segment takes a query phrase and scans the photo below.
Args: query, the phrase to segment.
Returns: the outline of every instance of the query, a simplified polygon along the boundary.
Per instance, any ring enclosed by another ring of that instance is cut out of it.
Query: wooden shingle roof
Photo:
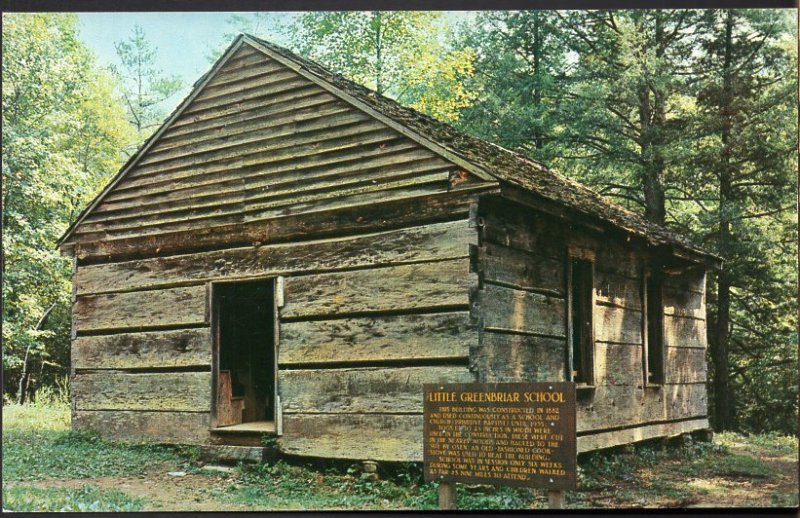
[[[279,61],[345,101],[371,114],[396,130],[419,142],[482,179],[510,184],[578,214],[589,220],[607,224],[645,240],[649,245],[687,251],[691,257],[700,257],[718,267],[720,259],[692,243],[685,237],[672,232],[606,199],[592,190],[518,153],[469,135],[349,80],[310,60],[304,58],[284,48],[250,35],[242,34],[232,43],[229,50],[245,43],[261,51],[270,58]],[[216,64],[212,69],[195,83],[195,90],[158,131],[148,139],[111,182],[84,211],[59,241],[59,245],[66,243],[75,229],[92,210],[158,138],[160,134],[181,111],[187,102],[219,70]]]
[[[445,148],[498,180],[509,182],[568,208],[611,224],[625,231],[643,238],[652,246],[670,245],[679,247],[708,258],[717,263],[719,258],[698,246],[685,237],[647,220],[641,216],[610,201],[591,189],[572,180],[519,153],[462,132],[445,123],[441,122],[345,78],[314,62],[279,46],[253,36],[246,36],[264,48],[287,59],[378,111],[386,117],[398,122]]]

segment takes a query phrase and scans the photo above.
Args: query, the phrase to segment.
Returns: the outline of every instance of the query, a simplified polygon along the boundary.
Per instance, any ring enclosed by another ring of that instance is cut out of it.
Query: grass
[[[22,481],[73,478],[82,479],[144,473],[145,468],[154,461],[181,460],[172,449],[151,445],[125,445],[109,443],[88,432],[72,432],[69,428],[69,406],[62,404],[51,404],[35,403],[30,405],[4,405],[3,410],[2,464],[4,481]]]
[[[331,509],[360,509],[383,510],[406,509],[422,510],[438,508],[438,484],[424,481],[418,468],[411,466],[378,480],[372,480],[363,474],[357,466],[321,469],[305,463],[291,464],[284,461],[278,461],[272,464],[250,465],[240,465],[233,480],[225,487],[212,493],[214,497],[225,503],[239,505],[254,509],[306,510]],[[469,510],[513,509],[527,509],[531,507],[532,493],[526,489],[498,488],[486,486],[466,487],[459,484],[457,497],[460,509]]]
[[[383,465],[379,481],[361,472],[361,464],[312,463],[301,460],[286,459],[267,464],[241,465],[228,474],[201,470],[196,447],[179,449],[148,445],[109,444],[91,433],[69,431],[69,405],[52,399],[23,406],[8,404],[3,407],[3,507],[15,511],[127,511],[155,509],[195,510],[202,505],[204,510],[320,510],[324,509],[437,510],[438,484],[424,481],[420,464]],[[796,486],[797,439],[773,434],[749,435],[726,433],[715,435],[714,443],[697,443],[663,450],[655,446],[638,446],[634,455],[602,451],[581,458],[579,465],[579,489],[566,494],[567,508],[630,507],[681,507],[698,504],[790,507],[799,504]],[[526,509],[547,507],[545,491],[505,487],[457,485],[458,508],[464,510]],[[186,478],[173,478],[167,471],[187,471]]]
[[[78,512],[137,511],[141,510],[143,503],[142,499],[132,498],[120,491],[114,490],[103,490],[91,485],[85,485],[79,488],[44,488],[24,486],[14,486],[3,490],[3,508],[17,512]]]
[[[782,435],[773,432],[762,434],[744,435],[732,432],[717,433],[714,441],[722,446],[730,448],[742,444],[748,444],[763,449],[768,453],[774,455],[790,456],[797,455],[798,449],[798,437]]]

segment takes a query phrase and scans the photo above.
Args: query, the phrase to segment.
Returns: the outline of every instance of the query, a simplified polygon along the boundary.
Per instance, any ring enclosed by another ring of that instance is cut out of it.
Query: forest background
[[[708,326],[711,418],[715,429],[798,434],[797,227],[798,108],[796,12],[775,10],[490,11],[465,15],[435,12],[371,12],[245,13],[226,16],[227,35],[205,47],[209,65],[240,31],[276,41],[402,103],[474,135],[519,152],[589,186],[622,205],[687,236],[725,259],[725,269],[708,277]],[[187,85],[175,74],[158,66],[158,51],[142,27],[118,36],[114,65],[103,65],[81,38],[76,14],[3,14],[2,103],[3,398],[23,403],[43,387],[67,384],[70,360],[71,262],[55,249],[56,240],[123,163],[158,126]]]

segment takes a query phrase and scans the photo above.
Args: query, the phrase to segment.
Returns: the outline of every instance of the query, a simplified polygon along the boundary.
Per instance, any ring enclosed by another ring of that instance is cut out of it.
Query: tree
[[[369,12],[310,12],[301,14],[287,30],[289,40],[298,52],[320,62],[352,80],[437,118],[450,121],[457,119],[460,110],[472,103],[473,95],[463,87],[463,79],[473,73],[474,52],[468,48],[458,50],[448,49],[441,41],[441,14],[433,12],[393,11],[373,11]]]
[[[797,382],[782,386],[774,381],[787,366],[796,367],[796,304],[790,302],[796,289],[796,199],[791,186],[796,182],[797,154],[796,56],[792,57],[791,21],[784,12],[772,10],[709,10],[703,16],[701,55],[695,67],[697,73],[696,94],[699,111],[695,127],[697,150],[691,162],[693,176],[686,175],[686,185],[703,186],[707,207],[695,216],[700,225],[686,225],[727,260],[725,268],[712,279],[710,294],[709,337],[713,371],[713,412],[715,429],[724,430],[775,423],[783,416],[784,422],[797,422]],[[754,404],[732,394],[746,394],[759,404]]]
[[[654,222],[664,224],[667,220],[667,205],[673,169],[684,160],[689,149],[684,130],[687,124],[689,68],[687,58],[692,52],[699,13],[691,10],[576,11],[561,15],[565,43],[577,57],[562,117],[570,121],[565,138],[568,151],[558,163],[574,171],[605,194],[619,198]]]
[[[467,41],[478,50],[477,72],[471,82],[480,93],[477,103],[465,111],[460,124],[470,131],[519,150],[589,184],[651,219],[693,237],[697,243],[725,258],[724,270],[708,278],[708,334],[711,358],[711,413],[716,429],[797,431],[797,199],[791,186],[797,179],[797,67],[795,22],[787,11],[639,11],[544,12],[536,19],[533,13],[486,13]],[[542,73],[547,82],[533,80]]]
[[[40,374],[46,361],[52,363],[52,373],[65,371],[69,361],[70,263],[55,250],[55,243],[66,227],[120,163],[119,150],[133,140],[133,132],[125,120],[124,109],[115,99],[112,79],[95,64],[91,55],[78,39],[75,16],[62,14],[3,14],[2,122],[3,278],[3,361],[5,389],[14,392],[23,372],[29,377],[35,370],[30,365],[36,362]]]
[[[217,61],[230,44],[232,40],[242,33],[258,36],[272,42],[285,45],[285,35],[287,31],[287,26],[296,17],[294,13],[278,12],[255,12],[251,13],[236,13],[226,17],[225,22],[229,29],[224,33],[219,41],[215,43],[207,43],[207,50],[206,57],[210,64]]]
[[[121,90],[131,124],[135,127],[141,139],[146,138],[162,121],[164,117],[163,103],[182,88],[182,80],[177,75],[165,75],[156,65],[158,49],[150,44],[141,26],[135,24],[131,36],[126,40],[115,42],[115,48],[121,65],[112,67],[112,71],[121,83]]]
[[[562,41],[557,15],[552,11],[504,11],[500,12],[484,12],[465,30],[459,45],[476,49],[475,75],[468,79],[467,88],[476,92],[474,104],[462,110],[458,125],[461,129],[548,163],[561,149],[560,132],[563,122],[559,114],[566,86],[566,48]]]

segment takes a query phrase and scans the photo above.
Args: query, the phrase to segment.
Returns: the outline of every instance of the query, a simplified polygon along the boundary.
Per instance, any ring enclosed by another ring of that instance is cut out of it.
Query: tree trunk
[[[640,82],[638,96],[639,103],[640,135],[640,154],[642,162],[642,184],[645,201],[645,217],[649,220],[664,225],[666,215],[663,179],[665,166],[663,155],[663,149],[664,141],[663,134],[666,122],[666,93],[661,85],[651,77],[645,61],[648,48],[641,48],[642,76]],[[663,23],[660,13],[655,12],[655,32],[653,44],[656,48],[656,57],[660,60],[664,53],[664,34]],[[638,30],[645,30],[643,24],[638,24]],[[651,107],[651,91],[653,95],[653,106]],[[655,70],[656,75],[661,71]]]
[[[18,387],[17,403],[21,405],[25,403],[28,386],[28,381],[29,375],[28,371],[29,365],[29,360],[31,345],[29,345],[26,350],[23,362],[23,368]],[[50,314],[57,304],[53,303],[42,315],[35,328],[38,331],[42,330]]]
[[[382,15],[380,11],[376,11],[374,14],[375,32],[376,56],[376,92],[382,95],[384,90],[382,78],[383,66],[382,58],[383,60],[382,51]]]
[[[721,158],[722,163],[719,172],[719,250],[725,256],[729,250],[732,237],[731,230],[729,208],[733,200],[732,184],[733,172],[730,157],[731,132],[733,107],[732,68],[732,45],[733,13],[729,9],[726,13],[723,72],[723,92],[720,109],[723,118],[721,139],[722,143]],[[714,341],[711,345],[711,352],[714,369],[714,427],[716,431],[723,431],[732,428],[732,416],[729,383],[729,352],[731,297],[731,273],[724,269],[718,276],[717,319],[714,326]]]
[[[540,110],[542,101],[541,61],[542,57],[541,26],[540,13],[535,11],[533,17],[534,21],[533,34],[533,66],[534,84],[533,99],[534,105]],[[541,127],[537,127],[535,130],[534,142],[535,140],[535,148],[540,151],[543,147],[543,136]]]

